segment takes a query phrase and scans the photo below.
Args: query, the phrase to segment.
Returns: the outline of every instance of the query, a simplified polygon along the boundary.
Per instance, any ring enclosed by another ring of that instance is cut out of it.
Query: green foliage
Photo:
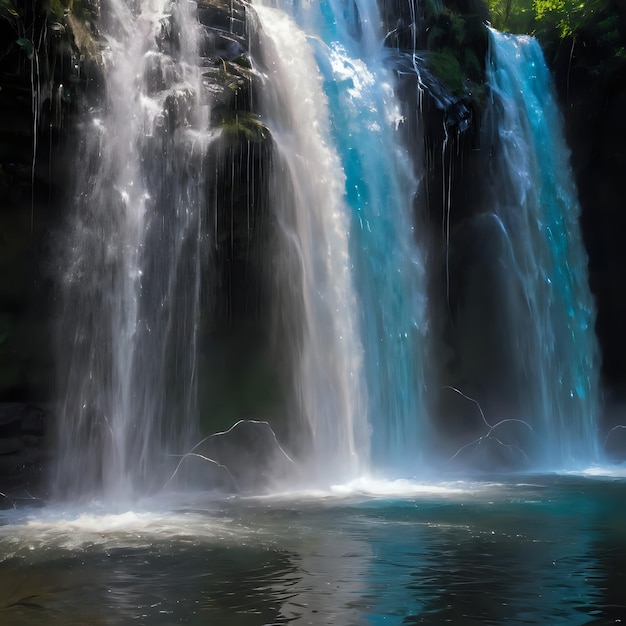
[[[560,38],[564,38],[573,34],[572,21],[572,17],[574,13],[579,7],[574,4],[573,0],[533,0],[533,8],[535,12],[535,19],[538,28],[546,28],[557,32]]]
[[[71,6],[67,6],[73,1],[71,0],[49,0],[49,13],[55,20],[60,21],[62,20],[65,14],[66,9],[71,10]]]
[[[535,15],[535,11],[533,5],[533,0],[487,0],[490,14],[490,20],[493,26],[499,30],[506,32],[523,33],[531,33],[534,27]]]
[[[31,60],[36,52],[34,42],[41,41],[41,33],[46,21],[53,19],[62,21],[66,8],[75,0],[49,0],[37,1],[29,5],[19,0],[0,0],[0,18],[10,25],[15,34],[15,39],[10,42],[2,42],[8,44],[5,53],[16,46]]]
[[[626,59],[626,8],[621,4],[624,0],[488,0],[493,25],[500,30],[518,33],[532,34],[538,37],[548,54],[559,55],[561,49],[573,50],[576,45],[585,70],[590,76],[610,73],[615,66],[623,64]]]
[[[33,42],[29,39],[23,37],[18,39],[14,42],[23,50],[29,59],[33,57],[34,51],[34,46]]]
[[[472,77],[480,77],[482,70],[482,64],[475,52],[472,48],[468,47],[463,50],[463,64],[466,69],[469,76]]]
[[[12,0],[0,0],[0,15],[4,18],[9,20],[19,18],[20,16]]]
[[[9,24],[15,33],[17,38],[21,38],[25,35],[26,27],[24,21],[24,16],[19,5],[17,4],[17,0],[0,0],[0,18]]]
[[[620,23],[613,6],[615,0],[487,0],[489,8],[491,21],[494,27],[500,30],[517,33],[553,35],[560,38],[575,37],[583,30],[591,30],[601,43],[615,45],[620,39]]]
[[[533,6],[537,19],[542,19],[552,13],[557,13],[555,12],[563,13],[566,9],[566,0],[533,0]]]
[[[73,15],[82,20],[87,20],[91,18],[91,13],[88,7],[83,0],[47,0],[48,4],[48,13],[56,21],[62,22],[66,13],[71,12]]]

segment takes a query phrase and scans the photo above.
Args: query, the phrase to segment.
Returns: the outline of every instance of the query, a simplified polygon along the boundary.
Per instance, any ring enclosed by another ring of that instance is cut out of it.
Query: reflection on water
[[[271,498],[214,500],[202,495],[168,498],[167,504],[154,500],[136,504],[133,511],[102,511],[96,504],[89,511],[25,510],[3,512],[0,523],[0,624],[220,624],[252,626],[270,624],[356,625],[401,624],[603,624],[626,621],[626,563],[626,481],[622,478],[574,476],[526,476],[523,481],[452,483],[431,488],[406,483],[376,484],[367,492],[365,483],[335,489],[326,494],[285,494]]]

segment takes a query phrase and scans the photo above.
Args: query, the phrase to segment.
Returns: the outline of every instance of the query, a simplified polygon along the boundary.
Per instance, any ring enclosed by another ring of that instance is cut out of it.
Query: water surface
[[[626,601],[622,592],[626,583],[626,480],[621,476],[569,475],[527,475],[476,481],[452,481],[433,485],[363,481],[326,491],[302,492],[259,498],[217,499],[206,494],[168,495],[116,508],[94,504],[83,511],[51,507],[3,511],[0,521],[0,622],[4,624],[218,624],[241,625],[286,624],[604,624],[626,619]]]

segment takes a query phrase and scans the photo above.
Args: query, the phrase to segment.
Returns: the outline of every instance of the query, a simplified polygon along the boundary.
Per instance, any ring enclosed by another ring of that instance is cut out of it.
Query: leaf
[[[34,45],[32,41],[26,38],[20,38],[16,40],[16,44],[22,48],[26,53],[29,58],[32,58],[34,51]]]

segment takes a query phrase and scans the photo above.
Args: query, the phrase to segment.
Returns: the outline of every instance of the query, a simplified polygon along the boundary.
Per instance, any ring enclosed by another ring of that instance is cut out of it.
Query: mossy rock
[[[250,112],[241,111],[234,112],[229,116],[222,119],[220,126],[223,133],[230,137],[234,137],[248,141],[258,143],[266,141],[269,136],[269,132],[266,126],[262,122],[260,118],[257,114]]]
[[[441,52],[430,52],[426,58],[434,73],[446,86],[455,97],[463,97],[465,94],[463,75],[459,61],[455,55],[449,51],[443,51]]]

